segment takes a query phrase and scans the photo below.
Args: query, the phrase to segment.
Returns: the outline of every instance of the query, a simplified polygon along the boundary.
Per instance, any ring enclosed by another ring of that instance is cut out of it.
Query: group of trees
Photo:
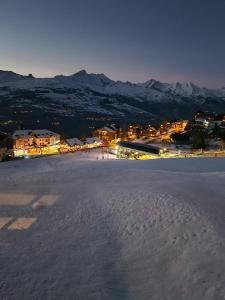
[[[225,130],[224,130],[220,132],[221,146],[221,150],[225,150]]]
[[[192,135],[192,145],[194,149],[204,149],[208,146],[209,140],[209,136],[208,132],[203,129],[195,129],[197,130],[193,130]]]
[[[211,131],[213,132],[209,132],[207,129],[201,128],[195,128],[193,129],[189,132],[184,134],[180,134],[176,133],[172,135],[172,137],[175,142],[175,143],[182,144],[190,144],[195,149],[206,149],[209,144],[210,139],[215,138],[219,138],[220,140],[220,148],[225,151],[225,130],[216,127]]]

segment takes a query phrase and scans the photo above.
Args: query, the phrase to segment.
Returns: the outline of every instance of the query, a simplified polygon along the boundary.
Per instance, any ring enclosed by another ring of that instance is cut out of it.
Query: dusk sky
[[[166,82],[185,81],[192,81],[202,86],[213,87],[225,87],[225,0],[223,0],[110,0],[0,0],[0,69],[13,71],[22,74],[31,73],[35,76],[45,77],[60,74],[72,74],[82,69],[95,73],[103,73],[115,80],[142,82],[152,78]]]

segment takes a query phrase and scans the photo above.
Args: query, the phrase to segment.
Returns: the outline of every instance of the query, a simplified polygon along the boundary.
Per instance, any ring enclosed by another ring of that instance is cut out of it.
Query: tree
[[[189,144],[190,142],[190,135],[187,133],[173,133],[171,136],[173,140],[176,144]]]
[[[194,149],[205,149],[207,147],[208,143],[208,134],[205,130],[201,129],[197,129],[193,132],[192,139],[192,145]]]
[[[225,130],[224,130],[220,132],[220,141],[221,139],[220,146],[221,150],[225,150]]]
[[[218,124],[215,124],[214,128],[213,129],[213,135],[217,137],[220,136],[221,131],[220,130],[220,126],[219,128]]]

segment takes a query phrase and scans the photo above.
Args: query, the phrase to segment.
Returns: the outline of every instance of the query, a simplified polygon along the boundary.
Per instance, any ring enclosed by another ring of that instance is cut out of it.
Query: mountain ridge
[[[141,83],[133,83],[129,81],[116,81],[111,79],[102,73],[89,73],[85,70],[81,70],[71,75],[57,75],[53,77],[43,78],[33,77],[32,74],[27,75],[21,75],[11,71],[6,71],[0,70],[0,86],[8,85],[12,87],[14,86],[19,88],[24,86],[30,88],[40,85],[47,86],[72,87],[88,87],[98,91],[112,93],[120,93],[129,95],[141,93],[145,93],[146,97],[146,91],[155,91],[163,93],[169,93],[172,95],[187,96],[209,96],[225,98],[225,88],[217,89],[209,89],[204,87],[200,87],[192,82],[186,82],[164,83],[155,79],[151,79]]]

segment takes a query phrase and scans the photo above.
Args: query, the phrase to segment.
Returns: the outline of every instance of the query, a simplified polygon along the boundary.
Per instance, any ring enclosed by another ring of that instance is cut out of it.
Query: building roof
[[[33,130],[29,129],[27,130],[17,130],[12,134],[13,138],[25,138],[31,136],[42,137],[58,135],[58,134],[55,133],[49,130],[45,129]]]
[[[72,147],[77,146],[82,146],[83,144],[83,142],[77,138],[72,138],[70,139],[66,139],[66,141],[69,145],[70,146]]]
[[[112,125],[108,125],[101,128],[95,129],[98,131],[102,131],[115,132],[117,129],[118,131],[118,129],[115,124],[110,124]]]
[[[126,142],[119,142],[118,144],[119,146],[135,150],[143,152],[155,154],[159,154],[160,152],[160,148],[155,146],[143,144],[138,143]]]
[[[13,134],[13,136],[12,134],[13,138],[23,137],[27,137],[31,135],[32,130],[16,130]]]
[[[115,130],[107,126],[106,126],[102,129],[109,132],[114,132]]]
[[[114,130],[114,131],[119,129],[119,127],[117,125],[113,124],[112,124],[108,126],[110,128]]]
[[[58,135],[58,134],[46,129],[42,129],[38,130],[33,130],[32,133],[33,134],[39,137],[44,136],[51,136]]]
[[[89,144],[98,143],[103,143],[103,141],[97,137],[89,137],[91,138],[86,138],[85,143]]]

